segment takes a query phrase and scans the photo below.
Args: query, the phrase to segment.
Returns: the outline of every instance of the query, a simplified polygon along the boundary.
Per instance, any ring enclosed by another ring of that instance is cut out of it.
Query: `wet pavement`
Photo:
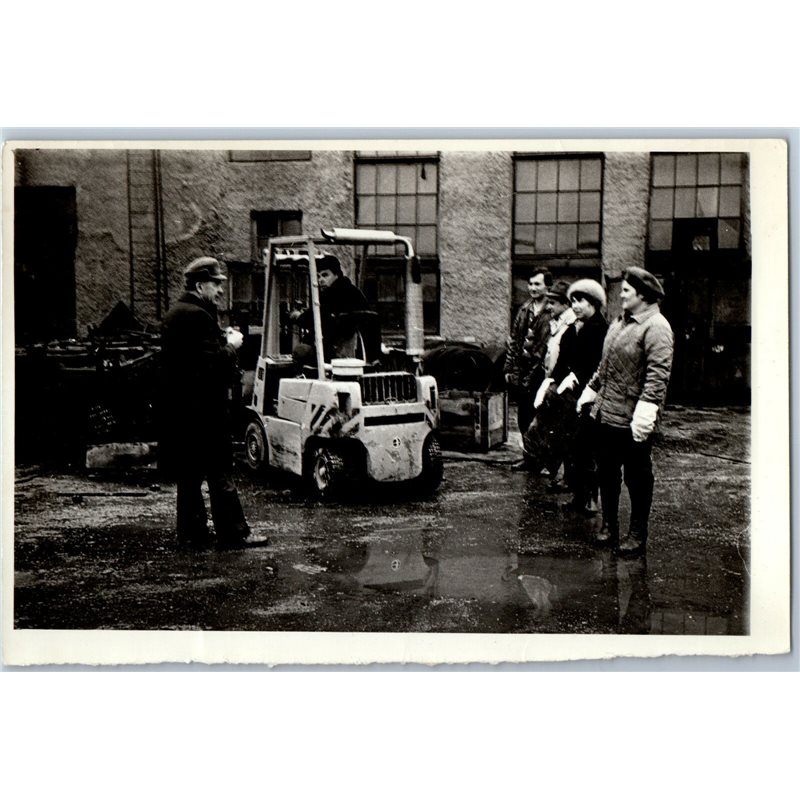
[[[670,408],[654,455],[656,489],[647,558],[620,558],[590,542],[600,516],[586,518],[562,506],[570,495],[549,492],[548,477],[510,471],[519,454],[519,435],[491,454],[446,454],[445,481],[434,497],[418,498],[403,488],[363,487],[362,497],[326,506],[310,500],[292,479],[273,475],[258,480],[241,468],[237,480],[251,528],[270,536],[270,547],[235,552],[189,551],[178,548],[173,535],[174,486],[157,484],[147,469],[118,475],[52,473],[33,466],[16,469],[14,627],[44,629],[104,629],[175,630],[622,633],[733,635],[748,633],[750,422],[747,410]],[[622,525],[628,520],[623,490]]]

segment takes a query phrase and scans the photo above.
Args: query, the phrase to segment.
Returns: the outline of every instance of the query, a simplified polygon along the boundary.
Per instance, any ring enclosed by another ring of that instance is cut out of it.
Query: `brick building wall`
[[[120,299],[133,307],[138,318],[155,323],[182,290],[182,269],[189,260],[201,254],[213,254],[229,261],[249,262],[253,254],[252,211],[302,211],[302,229],[308,233],[330,225],[354,228],[354,151],[320,150],[285,161],[285,153],[272,160],[232,158],[228,150],[161,150],[156,158],[152,150],[93,149],[17,150],[16,178],[18,186],[66,186],[75,188],[78,236],[75,255],[76,329],[81,336],[89,325],[99,323]],[[438,259],[440,275],[440,335],[449,339],[469,338],[484,344],[502,344],[508,331],[512,298],[512,219],[514,164],[511,151],[444,151],[439,154],[438,229]],[[651,158],[648,152],[606,152],[603,157],[601,270],[609,292],[609,315],[618,313],[619,278],[626,265],[646,263]],[[743,235],[746,252],[750,251],[749,203],[745,203]]]
[[[440,244],[439,248],[441,289],[441,335],[447,338],[471,338],[480,343],[489,344],[504,341],[508,331],[511,300],[511,234],[512,162],[509,154],[490,152],[446,152],[441,154],[440,171]]]

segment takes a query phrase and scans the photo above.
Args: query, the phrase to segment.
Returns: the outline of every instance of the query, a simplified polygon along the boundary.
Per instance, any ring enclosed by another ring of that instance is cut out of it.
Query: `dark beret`
[[[662,285],[658,279],[651,273],[639,267],[630,267],[625,270],[623,277],[629,284],[646,298],[655,300],[663,298],[665,293]]]

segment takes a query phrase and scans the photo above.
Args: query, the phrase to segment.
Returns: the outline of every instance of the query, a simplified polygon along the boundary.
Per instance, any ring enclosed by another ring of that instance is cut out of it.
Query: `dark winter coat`
[[[511,375],[510,382],[512,386],[521,386],[534,369],[539,369],[546,350],[546,345],[549,334],[549,322],[552,316],[544,306],[536,316],[533,299],[528,299],[519,309],[514,319],[510,335],[508,339],[504,373]],[[532,354],[525,349],[525,342],[529,329],[534,330],[536,344],[534,348],[535,354],[535,363],[532,363]]]
[[[230,466],[232,455],[229,416],[230,389],[239,374],[235,349],[226,343],[225,337],[218,324],[216,307],[193,294],[185,293],[167,315],[162,327],[162,374],[159,421],[160,425],[159,466],[167,477],[177,477],[189,471],[205,472],[211,465]]]
[[[601,360],[604,340],[609,326],[601,313],[598,311],[578,328],[577,323],[571,323],[561,337],[559,356],[551,376],[556,387],[571,373],[575,374],[579,381],[579,389],[583,388],[594,374]]]
[[[340,316],[348,313],[367,310],[368,304],[364,294],[344,275],[340,275],[328,288],[320,291],[320,312],[322,332],[326,360],[332,356],[338,341],[346,339],[355,333],[355,326],[344,326]],[[306,341],[313,345],[313,318],[312,309],[308,308],[299,319],[299,325],[309,331]]]

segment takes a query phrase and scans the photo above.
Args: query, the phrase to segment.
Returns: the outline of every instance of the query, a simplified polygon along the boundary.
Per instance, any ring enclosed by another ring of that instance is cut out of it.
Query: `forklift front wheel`
[[[318,447],[313,452],[309,469],[312,487],[319,498],[328,499],[340,492],[344,487],[346,476],[345,463],[341,456],[326,447]]]
[[[248,466],[255,472],[261,472],[265,470],[268,465],[268,452],[265,434],[263,428],[259,422],[253,420],[248,425],[245,434],[245,450]]]
[[[438,488],[443,479],[443,458],[438,440],[435,435],[430,435],[425,443],[423,451],[423,463],[422,472],[418,480],[421,490],[425,493],[432,493]]]

